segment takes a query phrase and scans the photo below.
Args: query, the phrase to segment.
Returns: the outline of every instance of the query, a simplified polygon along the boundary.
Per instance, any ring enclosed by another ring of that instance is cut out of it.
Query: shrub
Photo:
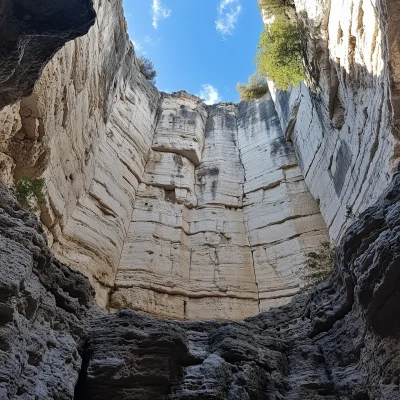
[[[289,9],[293,8],[293,1],[291,0],[260,0],[259,4],[259,8],[263,10],[266,14],[268,17],[275,16],[279,16],[285,14],[285,10],[286,12]]]
[[[302,62],[302,46],[299,28],[287,18],[283,17],[278,17],[269,25],[266,24],[263,32],[260,38],[259,51],[256,60],[259,72],[274,82],[277,88],[283,90],[288,90],[290,85],[297,86],[304,78],[304,72]]]
[[[13,193],[17,200],[23,208],[33,212],[37,211],[38,209],[37,205],[44,204],[44,198],[42,191],[44,186],[44,179],[32,179],[24,175],[21,180],[15,181],[11,187]]]
[[[240,95],[240,99],[245,101],[258,99],[264,96],[268,91],[267,80],[257,72],[252,75],[248,78],[248,83],[238,83],[236,87]]]
[[[309,289],[310,287],[322,282],[328,278],[331,274],[333,270],[334,265],[336,261],[336,248],[329,242],[322,242],[317,252],[311,252],[306,255],[306,267],[305,265],[306,279],[307,283],[303,290]]]
[[[140,70],[147,80],[154,85],[156,83],[155,79],[157,75],[157,72],[155,71],[153,62],[151,61],[147,58],[143,56],[139,56],[137,60],[139,65]]]

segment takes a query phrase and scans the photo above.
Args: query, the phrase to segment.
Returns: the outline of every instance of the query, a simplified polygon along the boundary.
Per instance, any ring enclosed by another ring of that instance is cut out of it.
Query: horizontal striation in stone
[[[295,160],[293,147],[285,143],[272,99],[268,96],[257,102],[242,103],[238,106],[230,104],[221,104],[209,107],[206,121],[202,131],[203,148],[200,165],[196,166],[176,148],[176,142],[168,148],[165,140],[162,151],[155,151],[154,142],[144,172],[143,181],[138,189],[129,229],[122,250],[113,293],[110,298],[110,308],[115,310],[128,306],[140,311],[168,318],[189,319],[209,318],[226,319],[241,319],[248,315],[289,301],[301,288],[304,283],[305,253],[318,248],[318,244],[327,239],[325,225],[319,212],[317,204],[308,191]],[[193,98],[183,93],[162,96],[161,115],[165,114],[163,107],[175,110],[193,109]],[[180,125],[185,126],[186,111],[182,111],[178,128],[168,130],[169,141],[181,135]],[[192,121],[203,120],[203,108],[189,114]],[[156,132],[165,130],[165,118],[158,121]],[[266,182],[264,177],[273,174],[273,181]],[[250,181],[251,191],[245,191]],[[153,141],[159,141],[157,132]]]
[[[398,9],[392,1],[373,0],[369,2],[361,0],[349,0],[337,2],[295,0],[296,10],[300,20],[307,26],[310,32],[307,45],[308,51],[306,69],[309,75],[309,87],[304,84],[287,92],[278,91],[270,80],[269,84],[282,128],[293,142],[306,183],[314,197],[319,200],[322,215],[334,240],[339,241],[352,219],[348,217],[361,212],[375,201],[387,184],[398,163],[399,153],[398,133],[395,122],[398,111],[398,78],[398,47],[395,38],[398,33]]]

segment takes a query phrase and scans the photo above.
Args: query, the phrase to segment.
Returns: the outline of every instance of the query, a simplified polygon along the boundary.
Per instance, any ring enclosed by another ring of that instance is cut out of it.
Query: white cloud
[[[136,52],[140,51],[144,48],[143,47],[140,42],[139,42],[136,40],[132,39],[132,35],[131,38],[131,40],[134,46],[135,53]]]
[[[158,22],[163,19],[169,18],[172,12],[172,11],[161,4],[161,0],[153,0],[153,3],[151,9],[151,10],[153,21],[152,25],[156,30],[158,26]]]
[[[216,26],[216,30],[223,35],[232,35],[235,28],[240,14],[242,10],[242,7],[239,0],[221,0],[221,1],[217,9],[218,11],[218,16],[216,22],[215,20]]]
[[[204,99],[205,104],[211,105],[221,101],[222,100],[217,89],[210,84],[204,84],[198,96],[202,99]]]

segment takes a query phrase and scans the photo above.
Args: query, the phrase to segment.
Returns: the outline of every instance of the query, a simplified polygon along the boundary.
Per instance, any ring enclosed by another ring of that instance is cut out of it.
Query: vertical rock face
[[[391,1],[375,0],[371,1],[355,0],[327,1],[295,0],[298,16],[308,29],[306,71],[309,78],[309,87],[302,85],[288,93],[277,91],[270,85],[283,129],[293,142],[306,183],[314,197],[318,199],[323,217],[327,223],[331,237],[337,239],[341,237],[353,216],[373,203],[387,184],[392,173],[396,169],[399,155],[398,131],[394,122],[398,119],[398,72],[399,68],[398,45],[398,7]]]
[[[20,209],[4,186],[0,184],[0,244],[2,273],[0,277],[0,397],[12,400],[97,399],[213,399],[217,400],[336,399],[340,398],[397,400],[400,395],[398,368],[400,360],[400,328],[398,320],[400,241],[399,235],[400,213],[400,174],[396,173],[391,184],[372,208],[364,212],[346,233],[340,246],[334,273],[328,281],[320,285],[309,295],[296,296],[290,303],[241,322],[181,322],[150,318],[126,309],[114,314],[103,314],[96,308],[88,282],[80,273],[71,271],[52,257],[35,217]]]
[[[0,113],[3,123],[2,150],[3,179],[9,182],[24,175],[45,177],[47,200],[41,207],[40,216],[53,250],[60,260],[89,277],[99,305],[114,311],[128,306],[155,315],[176,319],[227,318],[240,319],[289,300],[301,287],[305,254],[326,239],[326,232],[316,204],[309,194],[299,173],[293,148],[285,143],[271,99],[267,97],[258,103],[206,106],[196,97],[181,91],[172,95],[161,94],[140,74],[133,48],[127,39],[121,1],[95,2],[97,22],[86,37],[67,44],[47,66],[32,95]]]
[[[253,263],[260,302],[260,311],[287,302],[293,294],[298,292],[302,277],[305,253],[318,248],[321,242],[328,240],[325,224],[319,212],[318,206],[308,190],[301,174],[292,145],[285,141],[271,97],[267,95],[261,102],[244,102],[239,105],[238,124],[238,134],[241,159],[245,173],[244,196],[244,217],[247,236],[251,247]]]
[[[271,90],[275,103],[268,94],[261,101],[206,107],[199,99],[184,92],[169,95],[158,92],[140,73],[132,46],[128,41],[121,0],[94,1],[98,19],[87,36],[69,43],[61,49],[47,66],[32,95],[0,112],[3,134],[0,143],[1,178],[9,182],[26,174],[33,177],[44,176],[46,183],[46,204],[41,206],[40,216],[53,250],[60,260],[89,277],[101,306],[114,311],[128,306],[154,315],[182,319],[217,318],[239,319],[287,302],[300,289],[304,276],[305,255],[328,238],[326,226],[319,211],[320,204],[332,238],[340,237],[345,222],[377,196],[389,177],[391,157],[395,157],[396,141],[390,134],[389,93],[395,93],[395,83],[386,78],[387,45],[383,40],[381,24],[385,17],[380,4],[375,15],[376,29],[365,28],[363,23],[372,12],[371,6],[363,3],[353,5],[350,19],[345,23],[336,11],[329,14],[331,3],[321,2],[313,9],[307,1],[297,1],[297,8],[310,27],[308,64],[313,92],[304,86],[287,94]],[[339,24],[342,32],[337,44],[327,39]],[[336,64],[330,61],[329,51],[338,55]],[[285,141],[284,130],[292,140],[294,145]],[[360,60],[368,48],[369,60]]]
[[[53,250],[61,261],[86,275],[95,289],[98,303],[104,308],[115,310],[128,306],[160,316],[183,319],[216,318],[240,319],[289,300],[302,286],[305,254],[327,238],[325,226],[299,172],[293,148],[285,143],[272,100],[268,96],[259,102],[239,105],[225,104],[207,107],[196,97],[181,91],[173,95],[161,94],[140,74],[133,48],[127,38],[121,0],[94,1],[98,19],[87,36],[67,44],[46,67],[31,96],[0,112],[3,134],[0,142],[2,177],[7,183],[26,175],[33,177],[44,176],[46,183],[46,204],[41,206],[40,216]]]
[[[104,307],[107,302],[107,288],[113,286],[117,264],[132,212],[135,195],[153,138],[159,94],[140,73],[133,50],[126,33],[126,25],[120,0],[105,1],[94,1],[97,17],[96,23],[86,36],[69,43],[58,52],[44,70],[41,79],[37,82],[34,93],[19,104],[7,107],[0,114],[3,133],[0,140],[1,162],[5,167],[1,172],[7,182],[25,175],[33,177],[43,175],[46,181],[47,201],[41,208],[40,218],[45,227],[50,243],[60,259],[89,276],[92,284],[96,289],[98,302]]]
[[[225,317],[238,318],[282,301],[297,285],[292,271],[299,267],[304,250],[322,240],[324,232],[316,203],[312,201],[299,172],[292,145],[283,142],[279,121],[296,119],[282,93],[277,94],[279,119],[269,95],[259,102],[205,106],[195,97],[182,93],[163,97],[139,75],[135,58],[121,27],[119,0],[95,3],[101,19],[88,38],[67,45],[50,64],[34,95],[0,113],[3,132],[0,163],[5,181],[28,170],[34,177],[45,171],[49,204],[42,207],[40,216],[55,250],[73,266],[85,272],[96,286],[98,301],[108,302],[104,288],[111,282],[118,266],[117,281],[111,300],[121,307],[132,304],[142,311],[178,318]],[[342,238],[333,275],[307,295],[296,296],[290,303],[241,322],[179,322],[152,318],[127,310],[105,315],[97,307],[88,279],[54,259],[47,245],[44,232],[36,218],[18,205],[4,184],[0,184],[0,398],[12,400],[150,399],[281,400],[316,399],[399,400],[400,326],[398,316],[400,269],[400,173],[395,173],[392,182],[371,208],[360,214]],[[116,44],[111,63],[99,62],[82,69],[69,61],[104,53],[103,45],[112,38]],[[333,188],[345,187],[344,171],[349,168],[352,148],[342,140],[338,151],[342,160],[335,168],[339,172]],[[332,121],[338,128],[345,120],[335,99]],[[396,118],[397,79],[390,86]],[[61,100],[47,112],[45,99]],[[39,2],[14,2],[28,9]],[[393,1],[386,2],[388,12],[397,10]],[[389,39],[399,35],[388,25]],[[65,144],[65,155],[54,143]],[[63,81],[61,71],[72,73]],[[390,14],[389,22],[397,21],[395,14]],[[92,102],[96,91],[101,100]],[[89,76],[93,86],[84,86]],[[10,4],[3,1],[0,12]],[[382,113],[381,125],[388,122]],[[119,267],[115,262],[121,252]]]
[[[96,311],[92,288],[84,276],[71,270],[54,259],[46,243],[43,233],[35,216],[23,210],[9,194],[4,184],[0,184],[0,337],[0,399],[72,399],[81,365],[80,349],[84,341],[85,322],[89,314]]]
[[[306,188],[297,164],[293,148],[285,142],[272,99],[267,96],[262,101],[251,103],[223,104],[207,107],[195,97],[182,92],[171,95],[164,95],[160,107],[160,115],[142,180],[137,193],[132,219],[122,252],[110,305],[115,311],[126,306],[152,314],[180,319],[228,318],[239,319],[288,301],[301,288],[305,254],[327,238],[325,226],[316,203]]]
[[[197,167],[200,163],[204,142],[204,129],[206,116],[207,114],[204,105],[200,104],[199,99],[184,92],[180,92],[176,97],[164,96],[161,106],[161,114],[158,123],[153,142],[152,149],[159,152],[165,151],[170,153],[172,151],[186,158]]]

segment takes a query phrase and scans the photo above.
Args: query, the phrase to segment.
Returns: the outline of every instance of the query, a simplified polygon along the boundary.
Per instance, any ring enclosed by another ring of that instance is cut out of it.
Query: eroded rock
[[[345,397],[356,399],[397,399],[400,394],[398,371],[400,359],[400,334],[398,329],[396,300],[399,289],[399,259],[400,233],[397,222],[400,217],[400,173],[396,173],[391,185],[374,206],[363,213],[347,232],[342,241],[334,274],[310,294],[295,297],[291,303],[240,322],[178,322],[152,318],[127,310],[107,315],[98,312],[87,280],[53,259],[34,216],[21,209],[1,185],[0,241],[1,247],[1,334],[2,340],[1,353],[2,397],[12,399],[107,399],[112,398],[157,399],[335,399]]]
[[[67,42],[85,34],[93,24],[96,16],[92,0],[73,0],[66,2],[56,2],[49,0],[4,0],[0,7],[0,38],[0,109],[30,94],[44,67],[61,47]]]

